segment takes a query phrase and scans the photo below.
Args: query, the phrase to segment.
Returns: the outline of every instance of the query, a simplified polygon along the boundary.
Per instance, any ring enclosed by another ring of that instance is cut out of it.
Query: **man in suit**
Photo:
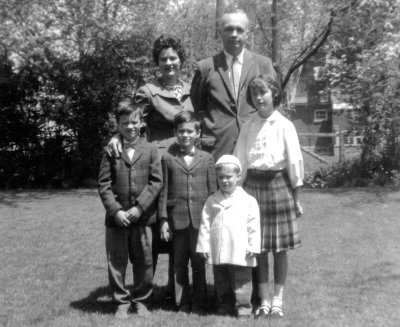
[[[269,58],[254,53],[244,48],[247,37],[249,21],[246,13],[240,10],[236,10],[222,15],[220,26],[220,35],[222,39],[224,49],[219,53],[198,63],[198,68],[193,79],[191,89],[191,99],[195,111],[202,119],[202,148],[213,153],[215,160],[224,154],[232,154],[242,124],[255,112],[248,89],[249,82],[255,77],[262,73],[271,75],[276,79],[276,73]]]
[[[168,241],[173,237],[174,274],[175,286],[175,300],[179,311],[202,314],[206,303],[206,288],[205,261],[196,251],[199,228],[203,206],[208,196],[216,190],[216,179],[213,156],[211,154],[198,149],[194,145],[196,140],[200,135],[200,122],[195,118],[193,112],[183,111],[175,116],[174,123],[177,142],[173,144],[162,155],[162,167],[164,184],[159,197],[159,212],[161,231],[161,239]],[[193,285],[193,299],[190,298],[190,294],[188,269],[189,259],[192,267]]]

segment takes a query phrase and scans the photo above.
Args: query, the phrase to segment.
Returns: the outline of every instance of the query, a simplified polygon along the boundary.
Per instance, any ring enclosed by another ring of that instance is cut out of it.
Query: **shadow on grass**
[[[97,288],[86,297],[70,303],[70,307],[87,313],[110,314],[114,314],[117,305],[113,302],[111,289],[107,286]],[[166,297],[165,288],[155,285],[154,286],[152,310],[173,311],[177,311],[174,303],[174,299]],[[206,311],[209,314],[214,313],[215,309],[214,285],[207,285],[208,293],[208,307]],[[131,289],[131,286],[127,287]]]
[[[98,198],[97,190],[87,189],[78,189],[74,190],[11,190],[13,191],[5,190],[0,190],[0,201],[1,205],[6,206],[13,208],[18,208],[23,204],[51,199],[55,197],[72,197],[76,198],[87,197],[94,197]]]
[[[70,303],[70,306],[75,309],[88,313],[92,313],[111,314],[115,312],[115,305],[112,301],[112,293],[110,288],[108,286],[104,287],[100,287],[91,292],[88,296],[84,298]]]

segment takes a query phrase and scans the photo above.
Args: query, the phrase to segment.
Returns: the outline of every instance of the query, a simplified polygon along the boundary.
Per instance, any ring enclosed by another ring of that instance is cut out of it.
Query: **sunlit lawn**
[[[176,313],[163,306],[158,306],[150,317],[140,317],[133,315],[126,321],[115,321],[108,286],[104,244],[103,209],[95,190],[11,192],[0,192],[0,326],[190,326],[238,326],[242,325],[275,326],[400,326],[400,190],[388,188],[357,189],[318,191],[304,190],[302,194],[305,216],[301,219],[302,247],[290,253],[290,269],[285,297],[286,317],[281,321],[251,321],[244,323],[228,317],[221,317],[211,314],[203,317]],[[155,280],[157,296],[165,283],[166,257],[162,256]],[[208,277],[210,295],[213,289],[212,275],[209,268]]]

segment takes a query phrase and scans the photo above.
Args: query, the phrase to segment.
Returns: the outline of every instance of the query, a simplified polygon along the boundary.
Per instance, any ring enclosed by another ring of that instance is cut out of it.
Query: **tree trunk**
[[[215,39],[218,39],[219,35],[219,23],[223,13],[225,4],[225,0],[216,0],[216,24]]]
[[[278,74],[280,72],[279,65],[279,37],[277,24],[278,20],[278,0],[273,0],[272,5],[271,19],[272,27],[272,60],[274,67],[277,71]],[[280,77],[279,75],[279,79],[280,81]]]

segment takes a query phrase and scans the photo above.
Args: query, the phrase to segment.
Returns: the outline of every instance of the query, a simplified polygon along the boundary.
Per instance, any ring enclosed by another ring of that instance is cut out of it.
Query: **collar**
[[[281,115],[277,109],[275,109],[271,115],[267,118],[264,118],[259,115],[257,116],[262,119],[260,120],[264,122],[266,121],[271,122],[275,121],[279,119]]]
[[[224,52],[227,65],[229,67],[233,58],[233,56],[225,51],[226,50],[223,50]],[[238,55],[237,56],[237,60],[240,65],[243,65],[244,49],[244,47],[240,54]]]
[[[235,190],[232,194],[228,195],[223,194],[220,189],[215,193],[217,200],[217,202],[219,202],[221,206],[225,207],[229,207],[233,205],[234,204],[241,203],[242,200],[245,195],[245,192],[241,186],[237,186]]]

